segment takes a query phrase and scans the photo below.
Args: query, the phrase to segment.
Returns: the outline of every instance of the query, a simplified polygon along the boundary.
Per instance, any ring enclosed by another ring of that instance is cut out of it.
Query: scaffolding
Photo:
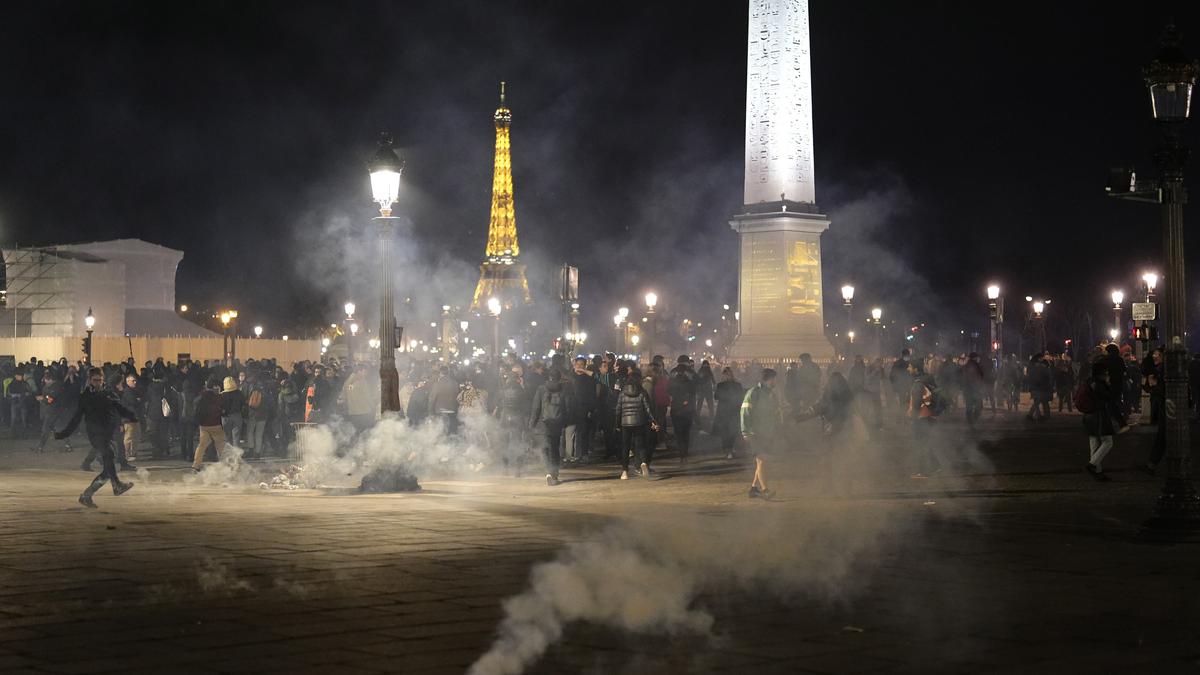
[[[69,335],[73,329],[76,272],[75,263],[104,263],[104,259],[87,253],[62,250],[52,247],[14,248],[3,250],[5,275],[4,293],[6,306],[13,324],[13,335],[24,334],[43,333]],[[18,330],[18,323],[23,329],[27,324],[28,330]]]

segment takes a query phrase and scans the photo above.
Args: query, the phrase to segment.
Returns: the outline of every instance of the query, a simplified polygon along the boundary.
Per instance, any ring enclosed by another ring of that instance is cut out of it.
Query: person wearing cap
[[[766,476],[766,464],[780,443],[779,432],[782,425],[782,414],[778,398],[775,393],[777,374],[774,369],[764,368],[761,372],[760,382],[746,393],[741,406],[740,426],[741,434],[755,456],[755,470],[749,492],[749,498],[771,499],[775,494],[768,486]]]

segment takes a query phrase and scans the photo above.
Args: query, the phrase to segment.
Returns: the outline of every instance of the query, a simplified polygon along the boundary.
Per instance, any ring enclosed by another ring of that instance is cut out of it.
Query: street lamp
[[[380,339],[380,354],[381,412],[400,411],[398,374],[395,363],[395,351],[398,338],[394,312],[393,279],[390,267],[392,238],[396,220],[392,215],[392,205],[397,202],[403,163],[392,148],[393,143],[390,135],[383,133],[380,138],[379,146],[369,165],[373,200],[380,206],[380,215],[374,218],[379,230],[380,274],[382,288],[379,335]]]
[[[261,338],[263,331],[263,327],[260,325],[256,325],[253,329],[256,338]]]
[[[882,357],[882,326],[881,322],[883,311],[880,307],[876,307],[871,309],[870,313],[873,325],[875,326],[875,348],[876,356]]]
[[[1045,307],[1047,301],[1037,300],[1033,300],[1032,304],[1035,326],[1036,335],[1038,342],[1038,351],[1044,353],[1046,348],[1045,321],[1044,315]]]
[[[344,303],[344,310],[348,319],[352,319],[355,313],[356,307],[355,303],[351,302]]]
[[[1111,298],[1113,302],[1114,318],[1114,325],[1119,336],[1122,326],[1122,305],[1124,298],[1124,293],[1120,290],[1113,290],[1111,294]]]
[[[647,308],[647,313],[646,350],[650,359],[653,359],[654,355],[653,351],[657,325],[657,316],[655,310],[658,300],[657,294],[653,292],[649,292],[645,296],[644,300]]]
[[[87,362],[90,366],[92,363],[92,339],[94,326],[96,319],[90,306],[84,319],[86,334],[84,345],[84,350]]]
[[[1120,333],[1118,329],[1114,328],[1109,330],[1110,340],[1115,343]]]
[[[1158,200],[1162,205],[1166,297],[1163,326],[1166,346],[1164,367],[1167,476],[1153,516],[1145,525],[1148,533],[1176,538],[1200,538],[1200,499],[1190,481],[1190,455],[1187,357],[1185,341],[1187,323],[1186,286],[1184,260],[1183,208],[1186,198],[1182,171],[1189,151],[1181,140],[1181,127],[1190,115],[1191,95],[1200,66],[1182,52],[1174,26],[1168,26],[1158,56],[1143,72],[1151,99],[1152,113],[1163,132],[1165,143],[1154,156],[1161,172]]]
[[[852,314],[853,300],[855,289],[853,285],[847,284],[841,287],[841,294],[843,299],[843,303],[846,313],[846,329],[848,338],[850,329],[853,324],[852,319]],[[849,353],[849,345],[853,340],[848,340],[846,352]]]
[[[487,302],[486,305],[493,318],[493,340],[492,349],[495,373],[498,383],[500,375],[500,319],[503,307],[499,299],[495,297],[490,297]]]
[[[224,342],[226,366],[232,369],[236,354],[236,334],[232,329],[232,324],[239,314],[236,310],[225,310],[220,313],[219,317],[224,329]]]
[[[1158,275],[1153,272],[1145,272],[1142,276],[1146,292],[1146,302],[1153,302],[1154,295],[1158,280]]]

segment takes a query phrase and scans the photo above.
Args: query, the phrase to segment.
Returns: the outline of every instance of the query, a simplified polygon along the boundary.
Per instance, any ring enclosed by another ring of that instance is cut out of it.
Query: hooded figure
[[[564,427],[572,419],[573,407],[573,387],[564,387],[563,374],[559,369],[553,369],[547,372],[547,381],[539,387],[534,397],[529,422],[531,428],[542,433],[544,437],[543,447],[547,473],[547,484],[553,486],[559,483],[558,475],[561,464],[561,450],[560,443]]]

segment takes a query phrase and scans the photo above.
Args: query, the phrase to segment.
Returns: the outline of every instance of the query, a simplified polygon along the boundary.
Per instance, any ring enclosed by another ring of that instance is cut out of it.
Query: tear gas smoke
[[[561,637],[566,626],[573,622],[589,622],[631,633],[694,634],[711,638],[719,627],[713,615],[697,600],[707,592],[733,589],[791,602],[848,603],[870,582],[873,564],[888,551],[916,538],[926,513],[902,510],[931,507],[918,500],[898,505],[871,500],[891,495],[898,470],[908,479],[902,463],[911,459],[892,445],[868,439],[865,430],[856,424],[855,441],[827,447],[832,442],[818,433],[801,435],[793,454],[773,459],[773,476],[812,473],[812,459],[818,459],[817,475],[828,473],[824,490],[852,497],[848,499],[808,499],[776,503],[763,508],[733,510],[720,515],[660,514],[659,520],[641,518],[615,526],[596,537],[568,546],[555,560],[534,566],[527,590],[503,603],[505,614],[492,647],[469,669],[469,675],[515,675],[524,671]],[[934,435],[928,440],[930,452],[952,471],[970,474],[988,471],[988,463],[972,444]],[[950,492],[965,481],[952,473],[939,480],[937,493]],[[965,506],[949,505],[938,516],[970,516]],[[811,457],[812,450],[833,455],[828,460]],[[796,471],[806,454],[807,470]],[[794,486],[794,481],[783,478],[783,485]]]

